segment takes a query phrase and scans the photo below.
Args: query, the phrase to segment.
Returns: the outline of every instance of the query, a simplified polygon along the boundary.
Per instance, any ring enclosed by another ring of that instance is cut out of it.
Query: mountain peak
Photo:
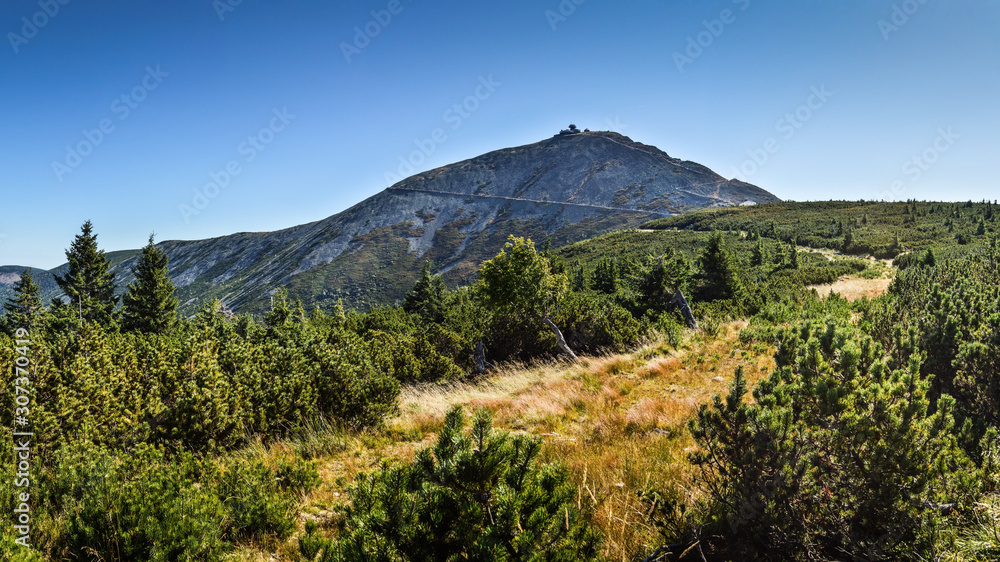
[[[537,143],[496,150],[480,156],[413,175],[394,184],[387,191],[402,190],[578,205],[625,211],[644,211],[661,214],[675,214],[696,208],[779,201],[773,195],[753,185],[726,179],[700,164],[671,157],[659,148],[637,142],[622,134],[610,131],[583,131],[573,128]]]
[[[413,175],[342,212],[316,222],[267,233],[242,233],[199,241],[169,241],[158,244],[169,256],[171,277],[178,288],[182,312],[191,313],[215,297],[234,310],[252,312],[266,311],[271,293],[282,285],[309,307],[332,308],[339,298],[359,309],[400,299],[417,279],[423,262],[429,259],[452,286],[474,282],[479,263],[495,255],[510,234],[541,240],[550,238],[556,247],[617,229],[635,227],[651,219],[708,207],[729,206],[780,201],[770,193],[753,185],[724,178],[699,163],[674,158],[655,146],[645,145],[616,132],[580,130],[572,126],[555,136],[527,145],[505,148]],[[120,288],[131,282],[130,268],[139,252],[121,252],[114,262]]]

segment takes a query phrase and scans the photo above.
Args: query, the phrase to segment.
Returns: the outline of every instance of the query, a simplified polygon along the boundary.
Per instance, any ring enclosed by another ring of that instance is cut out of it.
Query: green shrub
[[[55,516],[56,530],[44,536],[49,557],[108,561],[185,560],[217,560],[237,542],[258,543],[287,538],[294,527],[297,501],[320,481],[314,463],[300,460],[279,460],[274,470],[259,461],[236,458],[224,460],[195,456],[184,450],[172,455],[163,448],[141,445],[127,453],[114,452],[83,442],[66,446],[56,454],[55,465],[43,471],[36,488],[39,498],[36,503]]]
[[[228,538],[235,540],[242,540],[274,536],[280,539],[288,538],[294,527],[294,516],[295,500],[282,492],[278,475],[259,461],[236,461],[228,465],[217,478],[214,491],[225,507]]]
[[[316,463],[296,457],[291,463],[285,460],[279,460],[274,474],[279,487],[282,491],[300,494],[309,492],[320,484],[320,479]]]
[[[540,442],[523,436],[511,436],[492,429],[491,416],[485,412],[478,414],[469,433],[464,432],[464,414],[458,406],[449,412],[435,448],[419,451],[413,463],[393,467],[386,465],[372,474],[363,474],[350,492],[352,501],[336,542],[325,547],[338,560],[392,560],[584,560],[596,558],[598,534],[576,507],[576,493],[563,467],[536,464]],[[300,546],[308,556],[321,547],[309,533]]]
[[[62,450],[48,482],[42,484],[47,490],[46,504],[62,515],[63,525],[53,551],[80,560],[132,561],[217,560],[229,546],[223,535],[227,518],[223,504],[201,480],[211,469],[208,463],[196,459],[188,453],[181,453],[173,460],[167,460],[163,449],[140,445],[128,455],[117,455],[81,444]]]
[[[603,295],[590,296],[572,292],[561,306],[555,321],[564,328],[564,334],[569,345],[575,349],[593,354],[618,351],[635,344],[638,340],[642,331],[642,325],[626,310]]]
[[[299,553],[304,561],[313,562],[331,562],[335,560],[335,552],[332,541],[328,538],[322,536],[318,531],[318,524],[311,519],[306,521],[305,528],[305,533],[298,538]]]
[[[739,369],[727,398],[715,397],[711,407],[703,405],[690,429],[702,448],[691,458],[702,470],[702,482],[710,492],[712,504],[710,526],[727,537],[728,546],[737,558],[763,560],[845,559],[927,559],[937,549],[937,529],[945,522],[939,504],[967,505],[974,490],[971,465],[957,444],[952,417],[955,400],[942,396],[932,412],[928,398],[929,382],[919,374],[920,355],[909,356],[907,364],[892,368],[880,346],[851,328],[836,325],[814,326],[807,323],[781,333],[775,372],[753,390],[754,403],[745,402],[746,383]]]
[[[920,370],[925,376],[933,376],[931,398],[946,394],[955,397],[958,422],[963,427],[968,419],[970,430],[963,438],[963,445],[974,458],[978,455],[979,441],[988,426],[1000,426],[1000,364],[996,360],[1000,350],[1000,274],[1000,252],[991,250],[946,260],[938,258],[933,266],[910,267],[900,273],[890,286],[887,295],[865,310],[862,321],[867,330],[891,353],[900,355],[918,347],[926,356]]]

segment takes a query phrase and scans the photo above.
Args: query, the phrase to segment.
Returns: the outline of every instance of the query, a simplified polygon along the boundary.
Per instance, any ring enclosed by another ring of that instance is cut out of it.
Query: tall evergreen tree
[[[702,271],[702,283],[700,293],[702,299],[709,300],[727,299],[737,297],[742,293],[738,273],[738,267],[730,252],[725,246],[722,234],[717,232],[712,235],[705,250],[699,259],[699,265]]]
[[[92,224],[88,219],[81,228],[81,234],[77,235],[66,254],[70,268],[64,276],[55,276],[56,282],[70,300],[72,306],[83,320],[107,323],[113,319],[117,298],[115,294],[114,276],[110,271],[110,261],[97,245],[97,235],[93,233]]]
[[[403,308],[406,312],[418,314],[426,320],[441,323],[444,319],[444,300],[447,289],[441,277],[431,274],[432,263],[426,260],[422,269],[421,277],[410,291],[406,294],[403,304]]]
[[[578,292],[585,290],[585,277],[583,268],[579,261],[575,261],[574,264],[574,276],[572,282],[572,290]]]
[[[616,294],[618,287],[619,268],[616,260],[610,258],[606,258],[598,262],[593,273],[592,287],[597,291],[607,294]]]
[[[846,254],[846,253],[850,253],[852,248],[854,244],[854,236],[852,230],[848,230],[845,235],[842,246],[842,252]]]
[[[769,260],[767,250],[764,246],[762,241],[758,238],[756,246],[753,249],[751,257],[751,266],[763,266]]]
[[[937,261],[932,249],[928,248],[923,256],[920,261],[920,264],[926,266],[931,267],[935,267]]]
[[[178,302],[174,295],[175,287],[168,275],[168,256],[155,246],[152,234],[148,244],[143,250],[140,259],[131,271],[137,280],[129,286],[128,291],[123,298],[123,327],[129,330],[136,330],[148,333],[163,333],[169,329],[176,320]]]
[[[635,288],[638,294],[638,301],[646,310],[664,310],[672,299],[677,290],[681,290],[687,281],[690,272],[688,263],[669,246],[665,253],[658,257],[648,256],[645,265],[635,279]]]
[[[11,333],[18,328],[23,328],[33,331],[40,327],[43,323],[43,318],[46,313],[41,298],[39,285],[34,282],[33,276],[30,270],[26,269],[22,272],[19,280],[13,285],[14,297],[6,301],[5,306],[6,313],[4,319],[5,329]]]

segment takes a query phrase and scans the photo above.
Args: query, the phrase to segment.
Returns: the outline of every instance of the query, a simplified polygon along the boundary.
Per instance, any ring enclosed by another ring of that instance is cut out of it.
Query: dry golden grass
[[[746,324],[739,322],[722,326],[717,337],[694,333],[676,350],[662,344],[650,344],[631,353],[585,358],[573,364],[559,362],[527,366],[509,366],[476,381],[406,387],[400,396],[400,413],[382,432],[342,436],[344,447],[319,457],[323,484],[307,498],[304,516],[327,521],[336,505],[347,501],[346,490],[360,471],[370,470],[385,460],[410,460],[418,448],[431,445],[447,410],[458,403],[470,410],[489,408],[494,414],[497,428],[534,435],[544,440],[543,456],[546,461],[559,461],[567,465],[579,490],[578,505],[591,510],[605,536],[604,553],[609,560],[630,560],[659,546],[658,535],[646,522],[646,507],[638,499],[643,490],[676,491],[692,503],[700,496],[688,456],[696,447],[686,426],[701,404],[708,402],[713,394],[724,393],[737,365],[743,365],[751,383],[773,368],[769,350],[757,355],[738,349],[738,333]],[[278,554],[284,557],[293,554],[294,538]]]
[[[816,289],[820,296],[825,296],[833,292],[850,301],[854,301],[863,297],[874,298],[879,296],[885,293],[893,279],[887,278],[867,279],[854,276],[846,276],[839,279],[835,283],[808,286],[807,289]]]

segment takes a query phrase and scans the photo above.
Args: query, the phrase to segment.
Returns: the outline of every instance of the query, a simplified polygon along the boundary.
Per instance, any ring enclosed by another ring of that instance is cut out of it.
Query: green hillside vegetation
[[[994,202],[941,203],[912,201],[896,203],[831,201],[827,202],[788,202],[737,208],[700,211],[653,221],[642,227],[652,229],[672,229],[743,231],[753,237],[758,236],[787,241],[795,237],[800,245],[841,251],[847,254],[863,255],[869,254],[879,258],[890,259],[909,251],[930,249],[961,253],[968,249],[957,246],[980,246],[1000,232],[1000,207]],[[909,260],[903,260],[900,264],[909,265]]]
[[[988,560],[1000,558],[1000,251],[992,203],[778,203],[691,213],[565,246],[511,235],[481,264],[475,283],[450,289],[427,262],[394,305],[349,311],[338,301],[310,308],[281,288],[264,315],[232,314],[216,300],[188,319],[177,317],[178,295],[166,275],[168,259],[149,241],[127,287],[108,287],[109,256],[100,251],[88,223],[66,253],[70,266],[58,278],[72,302],[47,303],[35,281],[18,283],[5,305],[0,337],[1,409],[10,413],[1,436],[7,460],[21,442],[14,431],[30,431],[30,488],[15,486],[15,464],[0,465],[0,508],[11,515],[21,502],[14,493],[30,492],[32,550],[21,547],[11,524],[0,529],[0,558],[113,561],[254,559],[273,555],[284,560]],[[852,301],[815,292],[808,286],[895,275],[884,295]],[[700,325],[692,330],[673,299],[681,291]],[[896,261],[892,269],[871,255]]]

